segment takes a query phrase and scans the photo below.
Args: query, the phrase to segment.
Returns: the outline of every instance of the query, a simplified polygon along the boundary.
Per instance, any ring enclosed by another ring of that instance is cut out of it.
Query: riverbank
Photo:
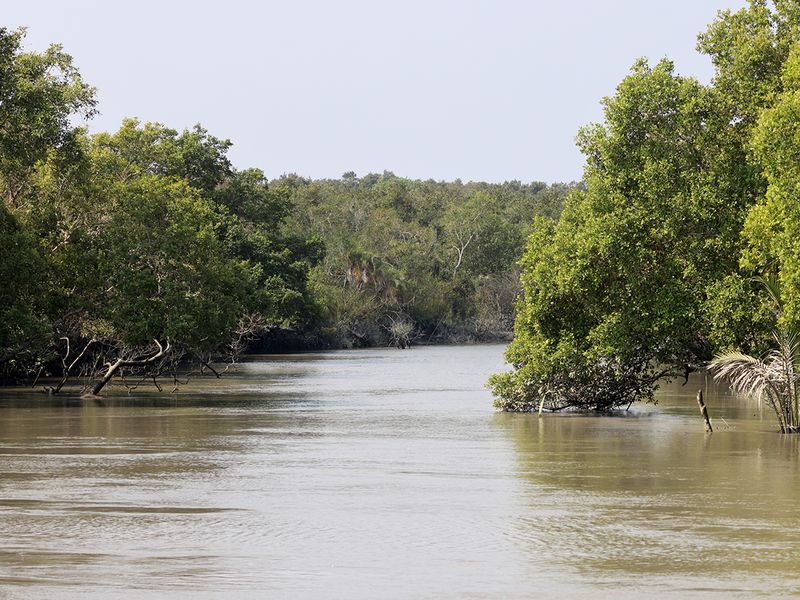
[[[360,331],[342,326],[310,330],[294,329],[277,329],[257,340],[251,345],[251,353],[259,354],[365,348],[376,348],[397,346],[397,342],[388,328],[373,326]],[[463,345],[507,343],[513,339],[513,330],[492,324],[474,321],[451,325],[440,325],[429,330],[415,330],[408,337],[408,346],[453,345]]]

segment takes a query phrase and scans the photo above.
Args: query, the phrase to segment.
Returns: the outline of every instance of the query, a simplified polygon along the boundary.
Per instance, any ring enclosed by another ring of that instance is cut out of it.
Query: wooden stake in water
[[[700,409],[700,412],[703,419],[706,433],[714,433],[709,419],[707,407],[706,407],[703,396],[703,391],[699,390],[697,394],[697,402]]]

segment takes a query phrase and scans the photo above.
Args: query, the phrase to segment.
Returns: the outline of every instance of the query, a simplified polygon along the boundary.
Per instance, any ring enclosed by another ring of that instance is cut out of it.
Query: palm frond
[[[760,398],[774,390],[774,381],[779,375],[772,364],[740,352],[730,352],[718,355],[709,364],[709,368],[715,372],[714,378],[718,381],[724,379],[728,380],[730,386],[735,393],[754,396]]]
[[[779,347],[782,345],[786,346],[790,358],[795,372],[800,372],[800,335],[797,331],[791,330],[782,334],[783,338],[783,343],[779,343]]]
[[[715,374],[715,380],[726,379],[734,393],[753,396],[762,400],[766,399],[774,410],[782,432],[797,432],[800,415],[798,384],[800,380],[800,332],[788,329],[781,321],[782,306],[780,284],[777,274],[773,272],[767,276],[755,278],[765,289],[774,303],[774,314],[777,326],[773,333],[775,347],[762,359],[738,352],[732,352],[718,355],[707,365]]]
[[[765,276],[757,276],[753,277],[753,280],[762,285],[774,303],[774,308],[777,312],[781,312],[783,308],[783,304],[781,290],[781,284],[777,272],[771,271]]]

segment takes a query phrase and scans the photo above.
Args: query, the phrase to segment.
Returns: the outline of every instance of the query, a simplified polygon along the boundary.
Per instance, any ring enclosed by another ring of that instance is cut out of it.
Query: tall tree
[[[543,399],[545,407],[555,409],[576,405],[600,410],[628,404],[635,398],[651,398],[659,378],[684,372],[710,358],[711,346],[702,310],[711,286],[736,268],[739,252],[739,231],[753,192],[742,181],[736,161],[745,155],[741,147],[725,141],[729,121],[716,110],[716,93],[692,79],[676,76],[670,61],[663,60],[652,68],[640,60],[612,98],[605,100],[605,123],[584,129],[578,139],[587,160],[585,172],[587,191],[573,193],[556,225],[539,221],[522,264],[525,301],[518,312],[514,340],[507,355],[515,370],[492,379],[500,407],[512,409],[535,408]]]
[[[755,129],[752,147],[768,183],[766,194],[749,212],[744,230],[747,246],[742,258],[743,266],[755,273],[772,272],[778,277],[782,296],[781,325],[793,331],[800,331],[800,205],[797,200],[800,196],[800,43],[793,47],[783,71],[782,90],[772,107],[762,111]]]
[[[70,56],[57,45],[52,45],[43,53],[23,52],[21,46],[25,31],[0,28],[0,182],[3,197],[8,206],[17,208],[35,164],[49,154],[61,160],[69,160],[77,149],[75,144],[78,132],[69,120],[74,117],[90,117],[95,111],[94,90],[83,81]]]
[[[71,124],[73,119],[91,117],[95,108],[94,90],[83,82],[69,55],[55,44],[42,53],[24,52],[21,46],[26,31],[0,28],[0,194],[4,203],[0,208],[0,288],[0,371],[11,373],[24,372],[41,364],[47,358],[52,325],[48,302],[51,268],[46,240],[53,232],[39,227],[43,220],[32,216],[40,210],[39,194],[34,186],[37,165],[48,161],[55,171],[64,172],[81,159],[81,131]]]

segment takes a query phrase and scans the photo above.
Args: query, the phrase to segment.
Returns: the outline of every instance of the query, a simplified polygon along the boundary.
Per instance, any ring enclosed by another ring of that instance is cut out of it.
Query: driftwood
[[[138,360],[128,360],[121,358],[112,363],[106,363],[107,369],[105,374],[93,387],[90,393],[83,397],[98,397],[100,392],[122,367],[142,367],[150,365],[166,355],[169,351],[171,346],[169,340],[164,348],[157,340],[153,340],[158,348],[157,352],[146,358]]]
[[[70,341],[68,337],[61,337],[66,343],[66,349],[65,354],[61,357],[62,367],[62,378],[55,388],[51,388],[48,393],[54,394],[59,392],[66,383],[71,375],[72,371],[80,362],[88,350],[97,340],[94,338],[88,341],[80,352],[71,363],[67,362],[70,355]]]
[[[706,433],[713,433],[713,429],[710,421],[706,404],[705,404],[702,390],[699,390],[697,394],[697,401],[700,411],[702,417],[704,421],[704,425]]]

